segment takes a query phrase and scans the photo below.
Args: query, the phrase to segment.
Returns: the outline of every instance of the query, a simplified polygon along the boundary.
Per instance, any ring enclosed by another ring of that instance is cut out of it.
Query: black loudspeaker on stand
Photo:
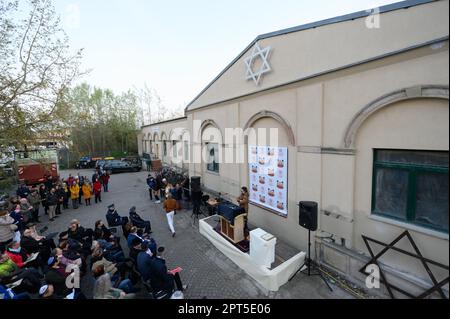
[[[193,223],[195,226],[195,221],[200,219],[199,218],[200,210],[202,193],[201,186],[201,177],[199,176],[193,176],[192,175],[190,184],[191,188],[191,198],[193,205],[193,210],[192,215]]]
[[[315,275],[320,276],[325,283],[328,287],[330,291],[334,291],[333,290],[323,275],[319,267],[313,264],[311,258],[311,231],[316,231],[318,227],[318,204],[315,202],[311,202],[303,201],[299,203],[299,225],[308,230],[308,254],[306,259],[304,263],[297,271],[289,280],[290,282],[299,272],[303,272],[307,270],[307,275],[310,276]],[[305,267],[306,265],[306,270],[301,270]]]
[[[192,193],[196,193],[201,192],[201,177],[197,176],[192,176],[190,185],[191,187],[191,191]]]

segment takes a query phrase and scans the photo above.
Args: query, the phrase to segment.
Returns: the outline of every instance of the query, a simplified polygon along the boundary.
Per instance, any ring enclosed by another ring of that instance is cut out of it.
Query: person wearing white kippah
[[[54,294],[54,289],[53,285],[49,284],[50,285],[44,285],[40,288],[39,293],[40,297],[43,299],[57,299],[55,295]]]

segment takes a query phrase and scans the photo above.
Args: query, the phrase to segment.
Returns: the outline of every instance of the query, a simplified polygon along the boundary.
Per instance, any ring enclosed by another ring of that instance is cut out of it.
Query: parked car
[[[138,156],[132,156],[128,157],[122,158],[122,161],[129,163],[130,165],[134,167],[139,171],[143,170],[142,169],[142,159]]]
[[[93,168],[95,164],[95,162],[93,162],[91,157],[89,156],[85,156],[80,158],[77,168],[85,169],[88,168]]]
[[[0,164],[0,170],[5,174],[3,175],[10,176],[14,176],[14,171],[13,167],[9,164],[5,164],[7,163],[3,164]]]
[[[103,170],[104,170],[112,174],[116,173],[131,172],[138,172],[140,169],[134,165],[131,165],[130,163],[123,161],[115,160],[114,160],[106,162],[103,166]]]
[[[100,160],[96,161],[95,168],[98,169],[102,169],[103,171],[103,166],[109,161],[102,159],[104,160]]]
[[[103,158],[97,158],[94,167],[96,169],[103,169],[103,166],[107,163],[111,161],[113,161],[116,159],[113,157],[105,157]]]
[[[4,207],[7,206],[9,198],[9,194],[2,192],[0,192],[0,207]]]

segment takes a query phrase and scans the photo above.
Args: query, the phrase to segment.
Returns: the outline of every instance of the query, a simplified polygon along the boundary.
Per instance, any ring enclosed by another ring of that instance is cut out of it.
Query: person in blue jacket
[[[149,190],[149,192],[150,200],[153,201],[153,194],[155,191],[155,198],[157,202],[159,199],[156,192],[157,188],[157,183],[155,179],[152,175],[149,174],[147,180],[146,180]]]
[[[21,183],[17,190],[16,194],[21,198],[27,198],[30,193],[31,193],[30,189],[26,186],[24,182],[21,182]]]
[[[12,290],[14,289],[7,288],[4,286],[0,285],[0,300],[24,300],[31,299],[29,295],[26,293],[21,293],[17,294]]]
[[[129,219],[133,226],[134,226],[140,229],[144,229],[144,234],[148,234],[152,233],[151,228],[151,223],[149,220],[145,220],[140,217],[140,215],[136,212],[136,208],[134,205],[130,210],[129,215]]]
[[[115,204],[111,204],[113,205],[108,206],[108,210],[106,214],[106,217],[108,224],[109,227],[113,227],[122,226],[126,225],[129,221],[128,217],[124,217],[120,216],[115,208]]]

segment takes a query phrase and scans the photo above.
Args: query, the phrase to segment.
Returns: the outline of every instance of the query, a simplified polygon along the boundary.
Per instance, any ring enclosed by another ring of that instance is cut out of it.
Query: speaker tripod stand
[[[328,282],[318,267],[313,264],[311,258],[311,231],[312,230],[308,229],[308,253],[307,257],[305,261],[296,272],[289,280],[289,282],[299,273],[306,273],[308,277],[313,276],[319,276],[327,286],[332,293],[334,291],[333,290]],[[302,268],[306,267],[306,269]]]
[[[198,224],[200,219],[199,216],[200,214],[201,216],[201,202],[197,201],[196,200],[193,204],[192,211],[192,216],[191,214],[192,222],[193,226],[195,226],[196,222],[196,220]]]
[[[201,214],[193,212],[191,216],[192,220],[192,225],[195,226],[197,220],[197,223],[199,223],[199,215]]]

